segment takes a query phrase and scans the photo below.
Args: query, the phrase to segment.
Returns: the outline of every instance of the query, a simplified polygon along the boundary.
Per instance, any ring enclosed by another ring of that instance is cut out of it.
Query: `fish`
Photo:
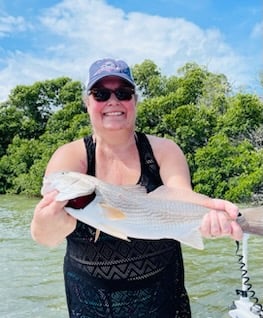
[[[134,238],[139,239],[155,240],[164,239],[174,239],[188,246],[198,249],[204,249],[204,243],[201,233],[199,229],[204,215],[211,210],[206,205],[208,197],[190,190],[174,189],[169,188],[163,185],[150,193],[141,185],[117,185],[108,183],[97,178],[96,177],[73,171],[59,171],[50,174],[44,177],[41,192],[42,195],[54,190],[58,191],[55,201],[69,201],[65,207],[65,211],[80,221],[85,223],[95,228],[96,232],[95,242],[98,238],[101,231],[117,238],[129,241]],[[263,207],[258,207],[254,209],[240,209],[241,215],[236,219],[244,232],[251,234],[263,235]]]

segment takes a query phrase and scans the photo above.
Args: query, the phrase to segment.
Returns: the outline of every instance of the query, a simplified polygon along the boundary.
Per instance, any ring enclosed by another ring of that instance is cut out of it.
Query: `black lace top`
[[[129,242],[101,233],[98,241],[94,244],[95,229],[83,223],[78,221],[76,229],[67,239],[67,250],[64,265],[64,270],[66,290],[69,313],[70,317],[85,317],[89,318],[104,317],[120,318],[151,317],[170,318],[174,317],[187,318],[191,317],[188,297],[184,287],[184,270],[180,243],[173,240],[147,240],[133,239]],[[149,193],[162,184],[159,172],[159,168],[152,151],[149,141],[145,135],[137,132],[135,137],[141,164],[141,174],[139,183],[145,186]],[[87,150],[88,164],[88,174],[95,176],[95,149],[96,145],[93,141],[91,135],[83,139]]]

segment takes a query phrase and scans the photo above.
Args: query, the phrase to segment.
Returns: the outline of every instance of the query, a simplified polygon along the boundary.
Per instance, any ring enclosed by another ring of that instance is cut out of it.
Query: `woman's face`
[[[131,95],[131,89],[128,89],[128,96],[127,99],[121,90],[120,94],[126,99],[122,100],[118,99],[114,93],[110,92],[107,97],[109,97],[107,100],[103,101],[96,100],[96,95],[102,96],[101,92],[97,90],[98,91],[94,94],[91,93],[88,97],[86,104],[87,108],[94,131],[97,131],[103,129],[111,130],[130,129],[134,129],[135,125],[136,113],[136,95],[134,94]],[[125,82],[118,77],[105,77],[94,85],[93,89],[109,89],[113,91],[117,89],[122,88],[129,87]]]

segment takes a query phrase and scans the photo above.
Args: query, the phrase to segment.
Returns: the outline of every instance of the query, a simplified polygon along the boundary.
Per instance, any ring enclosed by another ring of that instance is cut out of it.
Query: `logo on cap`
[[[92,75],[95,76],[103,72],[117,72],[115,73],[121,72],[121,71],[120,67],[116,64],[110,61],[108,61],[103,64],[99,66],[98,70]]]

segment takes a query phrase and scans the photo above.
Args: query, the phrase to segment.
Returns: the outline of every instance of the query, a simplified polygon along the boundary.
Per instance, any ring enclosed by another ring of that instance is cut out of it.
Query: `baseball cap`
[[[130,69],[128,65],[124,61],[120,60],[116,60],[109,58],[106,58],[95,61],[90,67],[89,72],[89,78],[86,87],[87,90],[90,90],[94,85],[97,82],[103,78],[109,76],[116,76],[121,78],[125,80],[130,83],[133,87],[135,87],[135,83]]]

